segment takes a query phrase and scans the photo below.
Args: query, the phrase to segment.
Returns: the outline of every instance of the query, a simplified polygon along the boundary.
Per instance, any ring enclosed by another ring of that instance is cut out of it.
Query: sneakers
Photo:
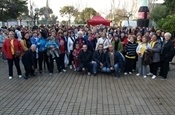
[[[137,72],[136,76],[140,76],[139,72],[138,74]]]
[[[10,80],[14,77],[11,76],[9,76],[9,80]]]
[[[125,72],[124,75],[127,75],[129,73]]]
[[[155,79],[157,77],[154,75],[153,74],[152,79]]]
[[[17,76],[20,78],[22,78],[22,75]]]
[[[92,73],[88,72],[88,76],[91,76],[91,74]]]
[[[63,72],[66,72],[65,68],[64,70],[63,68]]]
[[[130,76],[132,73],[133,72],[129,72]]]
[[[73,69],[72,65],[69,66],[71,70]]]
[[[148,78],[146,77],[148,76],[144,76],[144,79]]]
[[[53,73],[49,73],[50,77]]]
[[[150,76],[154,75],[151,73],[146,74],[149,76]]]

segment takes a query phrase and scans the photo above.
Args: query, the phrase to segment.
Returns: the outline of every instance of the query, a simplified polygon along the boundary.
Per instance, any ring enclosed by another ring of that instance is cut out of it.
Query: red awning
[[[93,18],[87,21],[88,26],[89,25],[92,25],[93,26],[102,24],[106,26],[110,26],[111,21],[109,20],[104,19],[102,16],[94,16]]]

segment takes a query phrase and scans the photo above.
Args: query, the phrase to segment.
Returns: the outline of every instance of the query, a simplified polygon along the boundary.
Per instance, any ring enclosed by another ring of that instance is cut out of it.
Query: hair
[[[167,32],[163,35],[165,36],[169,36],[171,39],[172,36],[170,32]]]

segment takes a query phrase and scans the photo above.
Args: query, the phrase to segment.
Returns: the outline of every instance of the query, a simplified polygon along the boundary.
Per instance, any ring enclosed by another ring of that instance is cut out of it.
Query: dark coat
[[[106,65],[108,60],[106,59],[109,59],[105,57],[108,55],[104,52],[100,53],[98,50],[94,52],[93,55],[93,61],[95,61],[99,66],[101,62],[103,65]]]
[[[143,61],[143,65],[148,65],[152,63],[153,59],[153,51],[150,49],[148,49],[144,52],[142,60]]]
[[[30,48],[29,50],[25,51],[25,53],[22,57],[22,61],[24,65],[32,67],[30,66],[34,66],[34,54]]]
[[[171,58],[173,54],[174,50],[173,42],[170,40],[166,43],[163,43],[163,45],[161,51],[161,60],[164,61],[170,61]]]
[[[82,49],[79,54],[78,59],[79,65],[81,65],[85,66],[89,63],[91,62],[92,58],[92,53],[89,51],[84,52]]]

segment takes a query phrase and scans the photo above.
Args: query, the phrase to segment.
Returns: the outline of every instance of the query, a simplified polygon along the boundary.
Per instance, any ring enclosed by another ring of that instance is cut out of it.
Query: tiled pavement
[[[42,75],[25,80],[17,78],[17,75],[13,80],[8,80],[7,73],[8,75],[7,67],[7,63],[0,62],[0,115],[175,115],[175,67],[171,65],[171,68],[168,79],[163,81],[158,78],[154,80],[150,78],[144,79],[141,77],[137,77],[134,75],[123,76],[119,79],[115,79],[114,77],[110,75],[100,74],[96,77],[83,74],[76,73],[69,70],[65,73],[61,75],[56,73],[51,76],[46,73]]]

